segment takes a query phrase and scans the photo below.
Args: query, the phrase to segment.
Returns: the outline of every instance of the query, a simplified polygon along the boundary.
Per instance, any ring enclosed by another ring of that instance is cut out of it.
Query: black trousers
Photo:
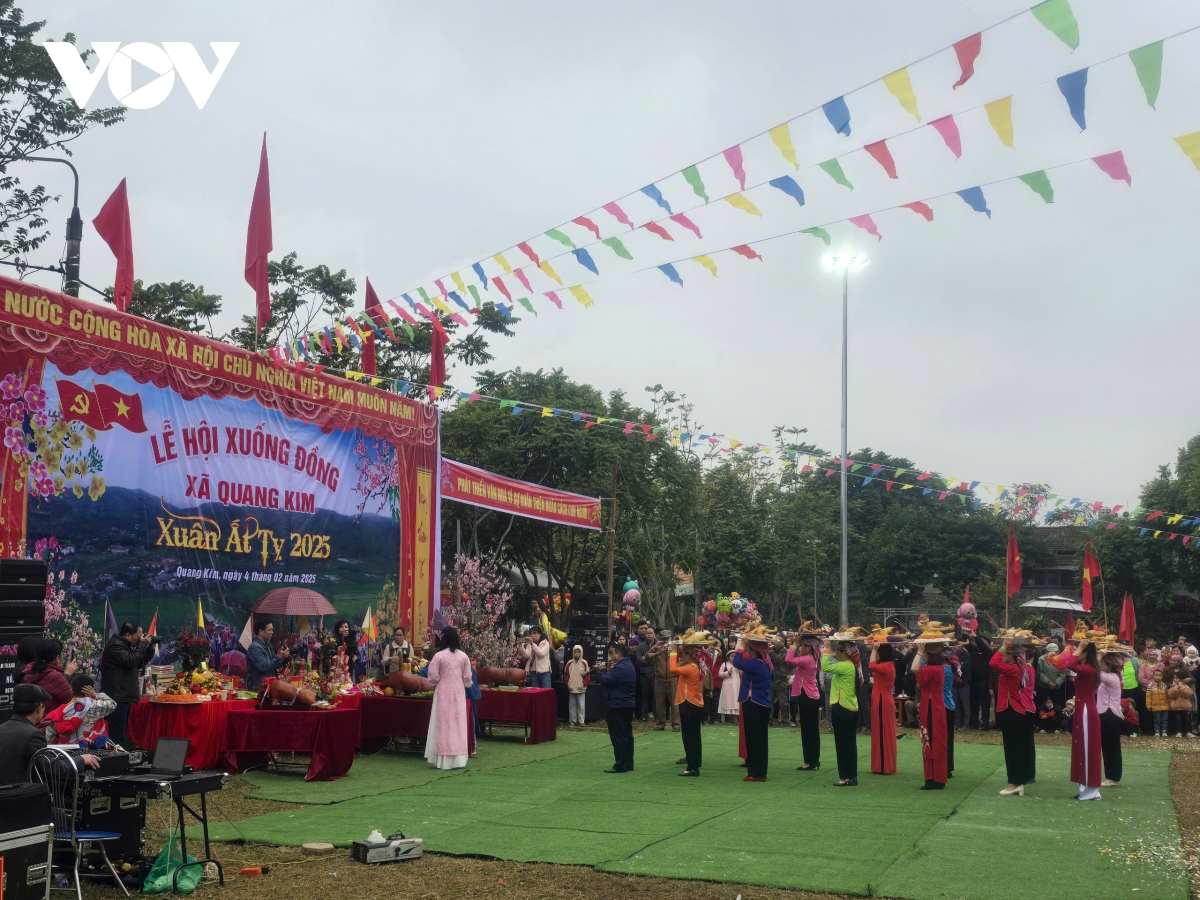
[[[1018,712],[1010,707],[996,713],[996,722],[1002,732],[1004,753],[1008,780],[1010,785],[1024,785],[1033,781],[1036,773],[1035,766],[1036,753],[1034,738],[1034,721],[1031,717]]]
[[[985,729],[990,728],[990,708],[991,704],[990,685],[989,681],[973,680],[970,684],[970,701],[971,705],[970,726]]]
[[[839,779],[857,779],[857,744],[856,740],[858,711],[849,710],[839,704],[833,704],[832,714]]]
[[[946,727],[947,755],[947,769],[948,775],[952,775],[954,771],[954,747],[955,709],[945,709],[947,722]]]
[[[744,727],[747,756],[746,763],[748,777],[766,777],[768,766],[768,739],[771,708],[747,701],[741,704],[741,712],[744,719]]]
[[[802,694],[797,697],[799,725],[802,743],[804,764],[816,766],[820,764],[820,728],[821,698],[811,698]]]
[[[679,704],[679,710],[681,729],[681,733],[688,770],[693,771],[698,771],[702,763],[702,747],[701,726],[705,716],[705,708],[685,701]]]
[[[637,694],[637,714],[639,718],[646,719],[652,717],[655,712],[655,705],[654,692],[655,680],[653,674],[646,676],[638,673],[636,686]]]
[[[634,767],[634,745],[632,729],[632,722],[634,711],[633,707],[614,708],[608,707],[606,718],[610,738],[614,753],[614,763],[613,768],[618,771],[632,771]]]
[[[126,748],[126,730],[131,706],[130,702],[118,702],[114,711],[105,717],[108,725],[110,740]]]
[[[1104,773],[1106,778],[1115,782],[1121,781],[1123,770],[1121,743],[1121,738],[1124,731],[1124,719],[1110,710],[1106,710],[1100,717],[1101,745]]]

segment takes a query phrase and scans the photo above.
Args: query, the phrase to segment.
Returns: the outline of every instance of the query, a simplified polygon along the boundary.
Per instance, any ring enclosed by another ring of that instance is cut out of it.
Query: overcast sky
[[[83,217],[89,221],[122,177],[128,177],[137,276],[147,282],[186,279],[225,297],[225,328],[254,301],[242,278],[246,225],[263,131],[268,134],[276,258],[296,249],[303,264],[326,263],[391,298],[586,213],[846,93],[852,135],[836,135],[820,112],[792,124],[806,206],[767,186],[747,192],[764,214],[758,219],[718,201],[689,213],[704,239],[671,224],[672,244],[641,230],[624,240],[635,261],[624,263],[603,246],[591,250],[604,278],[587,286],[596,304],[586,311],[566,295],[563,312],[538,297],[536,318],[523,311],[516,338],[494,344],[497,368],[564,368],[570,377],[641,399],[643,386],[661,383],[693,400],[704,426],[740,440],[770,442],[773,425],[805,426],[820,447],[838,449],[841,286],[821,265],[824,245],[805,234],[758,244],[762,262],[716,252],[717,279],[693,262],[680,263],[683,289],[644,267],[1056,166],[1052,206],[1016,180],[984,188],[991,220],[954,197],[932,201],[932,224],[904,208],[875,215],[882,242],[845,223],[829,227],[837,247],[854,247],[872,259],[851,281],[850,440],[971,481],[1042,481],[1065,495],[1132,505],[1139,487],[1200,428],[1195,374],[1200,176],[1171,138],[1200,129],[1200,31],[1167,42],[1158,110],[1150,109],[1125,52],[1200,24],[1200,7],[1189,1],[1072,0],[1082,39],[1073,53],[1027,13],[985,33],[975,77],[958,90],[953,50],[909,70],[923,121],[957,113],[964,154],[957,161],[932,128],[921,128],[880,84],[849,92],[1024,10],[1023,0],[960,2],[688,2],[172,3],[158,2],[27,4],[29,17],[48,19],[47,38],[73,31],[79,41],[189,41],[213,64],[209,41],[239,41],[240,48],[202,111],[179,82],[166,102],[75,143]],[[834,184],[815,163],[887,137],[900,176],[895,181],[862,151],[841,160],[853,192]],[[745,145],[747,188],[792,171],[766,137]],[[1087,131],[1075,125],[1053,79],[1093,64],[1087,88]],[[101,287],[112,283],[113,257],[87,224],[81,277]],[[1001,145],[980,105],[1013,94],[1014,150]],[[1133,187],[1103,175],[1087,158],[1120,149],[1126,154]],[[713,199],[738,188],[720,155],[700,168]],[[676,212],[700,202],[678,175],[660,185]],[[643,196],[623,204],[638,225],[656,217],[654,204]],[[569,260],[554,264],[568,284],[593,277]],[[66,205],[53,214],[55,246],[41,262],[54,263]],[[594,216],[606,236],[627,232],[602,211]],[[69,197],[68,181],[46,171],[45,183]],[[88,105],[114,103],[104,80]],[[542,236],[533,245],[546,257],[558,246]],[[135,65],[134,87],[151,77]]]

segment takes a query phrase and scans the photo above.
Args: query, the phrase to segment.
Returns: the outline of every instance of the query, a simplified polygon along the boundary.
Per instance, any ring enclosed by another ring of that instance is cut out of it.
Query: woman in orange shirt
[[[701,672],[696,655],[696,649],[681,644],[672,646],[669,657],[669,671],[671,676],[677,679],[675,701],[678,707],[682,738],[685,752],[686,770],[678,774],[683,777],[699,777],[702,760],[701,726],[705,712]],[[683,663],[678,662],[682,653]]]

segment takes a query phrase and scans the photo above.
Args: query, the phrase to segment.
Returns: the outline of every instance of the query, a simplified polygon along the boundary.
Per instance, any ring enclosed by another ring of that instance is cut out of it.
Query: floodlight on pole
[[[840,508],[841,514],[840,626],[848,627],[848,504],[847,493],[848,451],[847,429],[848,411],[848,280],[850,271],[862,269],[868,264],[867,256],[845,249],[837,253],[826,254],[822,259],[826,269],[842,272],[843,300],[841,390]]]

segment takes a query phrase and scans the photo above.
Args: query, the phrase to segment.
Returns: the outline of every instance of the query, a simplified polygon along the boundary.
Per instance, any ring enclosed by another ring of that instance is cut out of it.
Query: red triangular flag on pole
[[[1065,638],[1069,640],[1075,631],[1075,622],[1072,614],[1068,611],[1064,626]],[[1063,647],[1063,652],[1065,652],[1067,648]]]
[[[157,623],[158,610],[156,610],[150,624],[147,629],[146,633],[151,636],[155,636],[157,633],[156,629]]]
[[[257,328],[259,333],[271,316],[270,295],[268,279],[268,255],[273,249],[269,176],[266,137],[264,133],[259,170],[254,191],[248,227],[245,266],[245,280],[256,292]]]
[[[364,373],[371,376],[376,375],[376,350],[373,332],[365,331],[363,339],[363,346],[361,352],[361,368]],[[366,278],[366,287],[365,310],[370,318],[378,324],[376,316],[381,314],[380,302],[368,278]]]
[[[1022,586],[1023,578],[1018,546],[1014,526],[1010,523],[1008,533],[1007,558],[1007,595],[1010,599]]]
[[[1118,635],[1119,639],[1132,647],[1134,643],[1137,624],[1135,611],[1131,595],[1128,591],[1124,595]]]
[[[134,278],[134,265],[129,208],[127,196],[126,179],[123,179],[92,221],[94,227],[116,257],[117,264],[113,287],[113,299],[118,311],[127,311],[133,290]]]

